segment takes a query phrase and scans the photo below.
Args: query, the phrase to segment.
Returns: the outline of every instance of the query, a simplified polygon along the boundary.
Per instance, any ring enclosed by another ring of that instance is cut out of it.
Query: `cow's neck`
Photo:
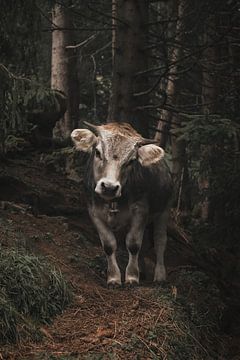
[[[93,198],[96,205],[104,206],[107,210],[110,216],[113,216],[119,213],[120,211],[120,205],[124,205],[122,204],[126,202],[125,201],[122,197],[117,199],[111,200],[105,200],[99,196],[95,194]]]
[[[111,201],[110,201],[108,205],[109,207],[109,211],[110,215],[114,216],[115,215],[119,212],[119,203],[115,200]]]

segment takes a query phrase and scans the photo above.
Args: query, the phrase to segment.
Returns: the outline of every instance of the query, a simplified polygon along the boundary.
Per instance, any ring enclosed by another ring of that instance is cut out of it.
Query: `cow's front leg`
[[[106,256],[107,262],[107,282],[108,286],[117,286],[121,285],[121,275],[120,270],[118,266],[116,258],[117,242],[115,237],[113,233],[106,228],[104,230],[102,226],[101,225],[101,229],[99,232],[99,236]]]
[[[113,286],[113,287],[122,285],[121,284],[121,275],[120,270],[117,263],[116,257],[117,243],[115,238],[113,234],[105,234],[104,236],[100,235],[100,237],[103,247],[107,260],[107,282],[108,286]]]
[[[117,242],[115,237],[111,230],[107,227],[103,221],[95,216],[91,216],[94,223],[97,229],[101,242],[104,251],[106,256],[107,262],[107,282],[108,286],[113,286],[113,287],[122,285],[121,284],[121,275],[120,270],[118,266],[116,258]],[[90,215],[92,215],[91,213],[90,211]]]
[[[139,254],[142,244],[143,237],[146,224],[146,220],[147,214],[146,207],[136,205],[133,209],[133,216],[130,230],[127,235],[126,240],[126,244],[129,255],[129,259],[125,274],[125,283],[131,285],[135,285],[139,284],[139,266],[138,262]]]

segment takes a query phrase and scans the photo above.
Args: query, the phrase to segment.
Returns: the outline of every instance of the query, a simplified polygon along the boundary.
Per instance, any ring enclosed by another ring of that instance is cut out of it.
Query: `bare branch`
[[[0,70],[1,68],[8,74],[9,78],[16,80],[21,80],[26,81],[30,83],[31,81],[30,79],[25,77],[19,76],[16,75],[9,71],[7,67],[1,63],[0,64]]]
[[[98,34],[94,34],[88,38],[80,43],[75,45],[70,45],[66,46],[66,49],[74,49],[85,46],[87,44],[96,38]]]
[[[55,27],[51,28],[43,28],[43,30],[41,31],[45,32],[62,31],[112,31],[114,29],[113,27],[105,28],[73,28],[58,27]]]
[[[109,42],[105,45],[99,49],[95,51],[95,52],[90,55],[91,56],[95,56],[96,55],[107,48],[112,44],[112,41]]]
[[[152,87],[148,89],[148,90],[133,94],[134,97],[137,97],[147,95],[151,93],[159,84],[162,78],[166,75],[167,71],[167,69],[165,72],[161,74],[152,86]],[[166,93],[165,92],[163,93],[166,98]]]

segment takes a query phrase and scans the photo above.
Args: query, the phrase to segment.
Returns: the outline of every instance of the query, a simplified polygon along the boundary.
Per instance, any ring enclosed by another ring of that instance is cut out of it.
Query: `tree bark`
[[[52,55],[51,78],[51,88],[57,90],[61,91],[67,96],[67,110],[64,115],[64,116],[56,125],[54,129],[54,137],[65,139],[69,137],[73,129],[77,126],[79,109],[79,89],[77,77],[77,58],[74,49],[68,49],[67,46],[73,44],[72,34],[67,30],[62,30],[72,27],[71,19],[66,8],[65,8],[59,4],[55,4],[52,11],[52,21],[53,25],[52,38]]]
[[[174,48],[170,57],[169,75],[166,87],[167,100],[169,104],[174,106],[176,102],[176,92],[177,84],[178,76],[177,78],[178,65],[180,59],[182,55],[182,46],[184,39],[184,32],[186,17],[186,0],[179,0],[178,5],[177,15],[178,19],[176,26],[176,38],[175,36],[177,46]],[[165,148],[169,137],[169,132],[171,128],[172,124],[173,116],[172,112],[164,109],[161,113],[161,120],[158,121],[157,127],[157,131],[155,135],[155,140],[157,140],[162,147]],[[180,124],[176,126],[180,126]]]
[[[147,76],[136,74],[147,69],[148,63],[148,59],[146,51],[148,14],[148,0],[141,1],[133,0],[114,0],[114,11],[116,15],[116,20],[114,19],[115,28],[113,34],[113,43],[114,47],[113,66],[112,94],[109,107],[108,122],[114,121],[123,122],[129,122],[138,131],[144,136],[148,136],[148,126],[147,117],[145,111],[137,108],[147,103],[147,95],[136,95],[147,89]]]
[[[178,20],[176,26],[176,33],[175,40],[176,44],[170,55],[170,61],[168,81],[166,86],[167,102],[174,107],[179,101],[179,97],[177,96],[179,84],[177,72],[178,74],[180,60],[183,55],[184,35],[184,30],[186,26],[187,16],[186,17],[187,7],[187,0],[179,0],[177,6],[177,16]],[[188,197],[186,195],[186,185],[188,177],[186,153],[185,148],[185,141],[179,140],[177,136],[172,136],[171,139],[172,161],[172,169],[173,179],[175,186],[175,199],[177,208],[183,207],[188,208],[189,204]],[[162,110],[161,114],[161,118],[158,122],[157,129],[160,130],[156,132],[155,137],[161,147],[165,148],[169,138],[171,128],[174,129],[181,127],[181,119],[179,116],[175,116],[171,111],[166,110]]]
[[[217,109],[217,76],[216,72],[217,62],[217,46],[213,43],[216,36],[216,15],[210,15],[206,23],[204,31],[204,43],[207,47],[204,54],[205,55],[202,64],[202,99],[203,105],[202,109],[204,115],[208,116],[216,113]],[[208,146],[202,146],[201,151],[201,161],[204,166],[203,170],[200,175],[198,183],[201,199],[200,207],[201,211],[201,219],[208,222],[210,214],[210,208],[211,206],[209,196],[210,186],[209,171],[206,169],[204,169],[209,162],[210,161],[211,153],[213,149],[210,143]]]

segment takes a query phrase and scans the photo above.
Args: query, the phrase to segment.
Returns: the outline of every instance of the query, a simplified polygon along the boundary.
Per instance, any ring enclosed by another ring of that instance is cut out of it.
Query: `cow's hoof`
[[[130,279],[126,279],[125,283],[125,287],[128,288],[134,288],[138,286],[139,284],[139,283],[138,279],[134,278],[128,278]]]
[[[115,281],[116,280],[111,280],[109,281],[108,281],[107,285],[108,289],[120,289],[122,286],[121,282]]]

